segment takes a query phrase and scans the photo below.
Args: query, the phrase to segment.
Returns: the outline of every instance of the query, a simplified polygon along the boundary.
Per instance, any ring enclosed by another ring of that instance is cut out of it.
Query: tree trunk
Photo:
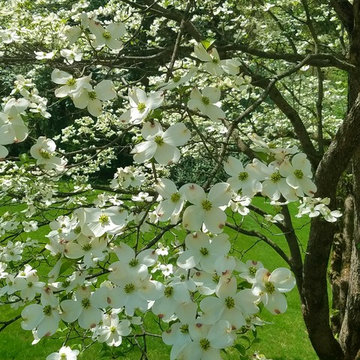
[[[333,313],[331,320],[332,329],[334,334],[339,335],[344,318],[348,292],[348,285],[349,281],[352,246],[354,231],[354,199],[352,195],[348,195],[344,202],[343,223],[343,231],[336,236],[334,240],[331,265],[330,280],[332,288],[332,305]]]
[[[348,282],[347,296],[343,314],[343,320],[341,324],[341,328],[339,338],[340,343],[345,355],[345,360],[360,360],[360,148],[353,157],[354,192],[354,215],[353,220],[354,222],[351,246],[351,255],[349,264],[347,264],[348,270],[347,278]]]

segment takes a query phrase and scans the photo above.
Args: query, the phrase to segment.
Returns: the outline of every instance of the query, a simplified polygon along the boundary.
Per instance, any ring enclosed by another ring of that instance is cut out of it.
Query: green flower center
[[[252,266],[250,266],[248,270],[250,275],[254,276],[255,275],[257,270],[256,267]]]
[[[52,311],[51,305],[46,305],[43,309],[43,311],[44,315],[49,316],[51,315]]]
[[[275,291],[275,287],[272,282],[267,281],[265,284],[265,288],[267,293],[269,294],[273,294]]]
[[[208,97],[204,96],[203,96],[201,100],[204,105],[209,105],[210,103],[210,99]]]
[[[51,157],[51,153],[44,149],[40,149],[39,152],[40,156],[44,159],[50,159]]]
[[[199,343],[201,348],[205,351],[207,351],[210,347],[210,341],[208,339],[204,338],[200,339]]]
[[[82,299],[81,303],[84,309],[86,309],[90,307],[90,300],[87,298],[83,298],[85,299]]]
[[[67,360],[67,355],[63,353],[60,355],[60,360]]]
[[[210,211],[212,208],[212,203],[208,200],[203,200],[201,204],[203,209],[206,211]]]
[[[229,296],[230,297],[226,297],[225,300],[225,304],[228,309],[234,308],[235,304],[235,302],[233,298]]]
[[[145,103],[139,103],[137,107],[137,108],[139,111],[140,112],[144,112],[146,108],[146,107]]]
[[[71,78],[66,81],[66,85],[70,86],[74,86],[76,84],[76,80],[72,78]]]
[[[99,216],[99,222],[102,226],[109,225],[109,216],[105,214],[103,214]]]
[[[178,192],[177,193],[173,193],[171,196],[171,201],[175,203],[179,201],[181,196]]]
[[[204,256],[208,255],[209,253],[208,249],[204,247],[200,248],[200,253]]]
[[[134,284],[130,283],[128,284],[126,284],[124,288],[125,293],[129,294],[135,291],[135,287]]]
[[[129,266],[132,267],[136,267],[138,265],[139,261],[135,258],[133,259],[129,262]]]
[[[212,280],[214,283],[218,283],[220,279],[220,276],[216,274],[214,274],[212,278]]]
[[[181,333],[185,334],[189,333],[189,328],[187,324],[183,324],[185,325],[182,325],[179,329]]]
[[[173,288],[172,286],[168,286],[166,287],[165,287],[164,291],[164,295],[167,297],[171,297],[173,293]]]
[[[215,58],[213,58],[212,61],[212,63],[217,64],[219,63],[219,59]]]
[[[29,282],[27,285],[28,289],[29,288],[33,287],[33,282]]]
[[[97,97],[97,96],[95,91],[92,91],[88,92],[88,95],[91,100],[95,100]]]
[[[270,178],[273,183],[276,183],[280,181],[282,177],[281,176],[279,172],[277,171],[278,172],[274,172],[271,176]]]
[[[162,137],[158,135],[159,136],[156,136],[154,140],[157,145],[160,146],[164,144],[164,141]]]
[[[302,179],[304,175],[302,171],[302,170],[297,169],[297,170],[294,171],[294,174],[296,178],[301,179]]]
[[[240,181],[244,181],[248,179],[249,175],[247,172],[240,172],[238,176],[238,178]]]
[[[111,326],[110,328],[110,332],[113,333],[115,333],[117,329],[115,326]]]
[[[82,246],[82,250],[86,252],[91,250],[92,248],[91,244],[86,244]]]
[[[174,76],[173,78],[173,82],[176,83],[180,81],[181,79],[181,77],[179,76]]]
[[[108,40],[109,39],[111,38],[111,35],[109,31],[104,31],[102,34],[103,38]]]

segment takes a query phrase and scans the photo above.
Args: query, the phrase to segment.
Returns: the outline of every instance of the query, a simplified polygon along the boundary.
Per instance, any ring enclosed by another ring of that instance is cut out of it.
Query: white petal
[[[7,148],[1,145],[0,146],[0,159],[4,159],[8,154],[8,152]]]
[[[223,110],[217,106],[215,105],[209,104],[211,105],[207,105],[205,110],[204,113],[206,115],[212,120],[215,121],[226,118],[226,116]]]
[[[89,307],[89,308],[83,310],[78,319],[79,326],[85,329],[89,329],[94,327],[101,321],[101,317],[102,313],[100,310],[93,307]]]
[[[100,115],[102,111],[102,104],[100,100],[98,99],[91,99],[88,103],[88,104],[87,108],[90,114],[96,117],[100,116]]]
[[[211,103],[215,103],[219,101],[220,100],[221,92],[218,88],[212,87],[205,87],[202,91],[203,96],[209,98],[210,102]]]
[[[189,270],[190,269],[194,268],[198,263],[197,259],[194,257],[193,252],[189,251],[185,251],[178,257],[177,261],[177,265],[183,269]]]
[[[126,32],[126,29],[123,23],[119,22],[117,23],[112,23],[108,25],[107,24],[106,30],[109,31],[114,38],[118,38],[123,36]]]
[[[213,206],[219,207],[221,206],[228,205],[232,195],[232,192],[228,183],[218,183],[213,186],[212,187],[209,192],[208,197],[209,201],[213,204]]]
[[[78,319],[79,316],[82,310],[82,306],[80,302],[81,301],[67,300],[63,300],[60,305],[62,310],[61,317],[63,321],[68,322],[73,322]]]
[[[184,228],[191,231],[195,231],[200,230],[201,227],[204,220],[205,215],[204,212],[199,206],[191,205],[185,209],[185,211],[183,215],[183,219],[182,223]]]
[[[203,61],[208,62],[212,61],[212,57],[209,55],[204,47],[201,43],[198,44],[194,46],[194,51],[195,55],[199,60]]]
[[[146,122],[145,122],[142,128],[141,132],[144,139],[147,139],[156,135],[161,135],[163,134],[161,125],[156,121],[150,122],[152,121],[148,121]]]
[[[157,147],[156,143],[151,141],[145,141],[135,146],[133,150],[132,149],[132,153],[135,153],[134,157],[134,161],[138,163],[142,163],[146,161],[151,159],[154,155],[156,151]]]
[[[177,124],[170,126],[165,132],[163,136],[163,140],[168,144],[170,144],[176,146],[181,146],[188,142],[191,136],[191,133],[183,123],[177,123]]]
[[[166,199],[171,197],[171,195],[178,192],[177,188],[173,181],[170,180],[166,178],[159,178],[155,186],[156,191],[164,198]]]
[[[110,80],[103,80],[95,86],[94,90],[97,94],[97,98],[103,101],[110,100],[116,97],[116,92],[114,89],[114,85],[112,81]]]
[[[285,295],[281,293],[276,292],[270,295],[265,293],[265,300],[263,300],[264,304],[264,305],[271,313],[276,314],[284,313],[286,311],[287,307],[287,303]]]
[[[179,191],[180,193],[184,194],[185,198],[190,202],[197,205],[201,206],[201,204],[205,199],[206,201],[206,196],[204,191],[203,188],[198,185],[194,183],[190,183],[182,186]]]
[[[86,108],[88,105],[90,99],[88,93],[88,91],[84,89],[81,90],[81,91],[75,94],[74,93],[73,100],[75,107],[82,109]]]
[[[240,174],[238,173],[244,172],[244,168],[242,162],[234,157],[231,156],[230,155],[224,164],[224,169],[228,175],[229,174],[231,176],[236,177]]]
[[[208,211],[204,211],[204,222],[207,229],[211,232],[215,234],[221,233],[222,232],[226,222],[227,217],[224,211],[214,207]]]
[[[154,155],[155,160],[160,164],[165,165],[169,165],[169,164],[177,162],[179,158],[179,150],[174,146],[170,145],[166,143],[162,143],[164,144],[158,146]]]
[[[270,281],[274,284],[278,291],[283,292],[287,292],[291,291],[294,287],[296,283],[295,279],[290,270],[286,268],[278,268],[273,271],[269,277],[269,281]]]
[[[31,330],[37,327],[37,326],[42,320],[44,316],[43,309],[44,308],[40,305],[36,304],[31,304],[23,309],[21,315],[23,319],[21,323],[21,327],[25,330]]]
[[[67,81],[73,78],[72,75],[66,72],[62,71],[58,69],[54,69],[51,75],[51,79],[54,83],[58,84],[62,84],[62,85],[67,83]]]

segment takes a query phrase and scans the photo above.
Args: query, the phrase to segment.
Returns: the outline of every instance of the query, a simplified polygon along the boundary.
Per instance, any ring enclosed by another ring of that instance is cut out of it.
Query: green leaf
[[[234,347],[237,351],[238,350],[241,355],[245,355],[246,353],[246,349],[243,345],[239,344],[235,344]]]
[[[21,154],[20,154],[19,158],[21,162],[21,163],[25,163],[29,162],[30,158],[28,155],[29,154],[23,153]]]
[[[201,42],[201,43],[207,51],[207,49],[215,42],[215,39],[212,38],[208,38],[202,41]]]
[[[72,266],[73,262],[73,261],[68,260],[66,261],[61,265],[59,273],[60,274],[64,273],[64,272]]]

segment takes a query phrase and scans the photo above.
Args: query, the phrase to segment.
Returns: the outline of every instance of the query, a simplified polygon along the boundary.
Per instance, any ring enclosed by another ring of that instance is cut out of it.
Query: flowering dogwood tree
[[[1,1],[0,62],[13,79],[2,99],[0,117],[0,197],[4,210],[0,217],[0,305],[11,306],[18,315],[0,322],[0,331],[18,320],[25,331],[32,331],[34,346],[46,337],[59,337],[64,345],[46,359],[75,359],[95,342],[124,351],[140,351],[141,359],[148,359],[148,338],[157,338],[169,347],[169,359],[221,359],[232,348],[242,360],[247,358],[240,340],[264,324],[259,313],[262,308],[276,316],[287,311],[286,293],[297,287],[308,332],[315,351],[321,360],[358,360],[360,351],[359,288],[359,221],[353,210],[360,207],[359,187],[360,91],[359,76],[360,63],[359,46],[360,1],[334,0],[312,4],[307,1],[226,1],[220,4],[212,1],[80,1],[13,0]],[[335,243],[335,251],[346,248],[337,263],[338,275],[334,282],[334,304],[341,315],[330,328],[326,273],[334,234],[342,216],[336,197],[339,180],[347,171],[356,192],[346,192],[343,239]],[[242,235],[263,241],[279,254],[288,266],[268,270],[256,259],[245,262],[238,256]],[[304,217],[311,227],[306,251],[302,254],[293,217]],[[97,179],[99,171],[125,155],[132,162],[113,170],[113,177],[105,184]],[[185,162],[188,157],[210,165],[200,174]],[[284,250],[273,240],[272,233],[283,234],[289,247]],[[53,121],[60,130],[58,134],[38,133]],[[349,76],[348,108],[334,105],[335,101],[345,105],[344,82]],[[184,181],[172,174],[183,166],[189,179]],[[340,297],[336,286],[346,280],[346,291]],[[249,218],[260,226],[249,229]],[[57,117],[68,120],[68,124],[59,124]],[[348,276],[340,277],[346,264]]]

